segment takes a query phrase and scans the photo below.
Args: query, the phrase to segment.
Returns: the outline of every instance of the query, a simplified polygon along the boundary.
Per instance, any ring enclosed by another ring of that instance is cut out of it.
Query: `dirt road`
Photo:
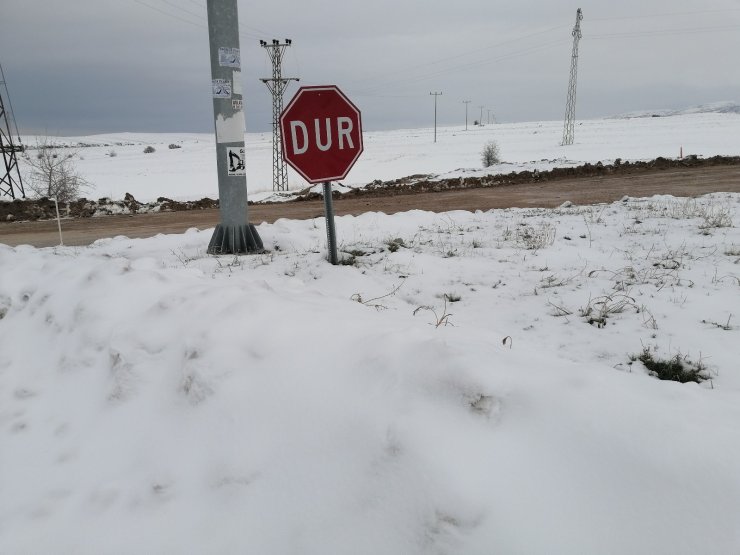
[[[337,215],[354,214],[376,211],[390,214],[415,209],[439,212],[451,210],[482,210],[512,207],[555,207],[567,200],[580,205],[615,201],[626,195],[638,197],[666,194],[677,196],[691,196],[714,192],[740,192],[740,166],[718,166],[710,167],[657,170],[635,176],[625,175],[579,178],[488,188],[454,190],[431,193],[394,195],[391,190],[387,196],[347,198],[337,199],[334,204]],[[147,237],[162,233],[180,233],[192,227],[201,229],[213,227],[219,222],[218,210],[206,210],[62,220],[65,245],[87,245],[101,238],[123,235],[132,238]],[[0,223],[0,242],[12,246],[27,244],[39,247],[53,246],[59,243],[56,220],[34,222]],[[272,222],[279,218],[306,219],[324,216],[323,202],[311,201],[249,206],[250,223]]]

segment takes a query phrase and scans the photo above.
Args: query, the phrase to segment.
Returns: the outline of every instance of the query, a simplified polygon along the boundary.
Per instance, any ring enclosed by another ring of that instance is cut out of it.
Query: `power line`
[[[436,144],[437,138],[437,97],[443,94],[441,93],[443,92],[430,92],[429,94],[433,96],[434,96],[434,141]]]
[[[2,90],[0,90],[0,154],[2,158],[4,171],[0,171],[0,195],[7,195],[14,199],[16,187],[25,199],[25,194],[18,164],[17,153],[23,152],[23,145],[15,145],[12,138],[11,129],[8,121],[7,112],[4,107]],[[0,75],[10,106],[10,100],[4,74],[0,65]],[[11,119],[15,122],[14,115]],[[16,123],[16,134],[18,132]],[[17,141],[20,143],[20,136]]]
[[[562,39],[561,39],[537,45],[494,58],[473,61],[465,64],[455,66],[441,70],[409,77],[405,79],[397,80],[389,80],[364,89],[360,89],[354,92],[353,95],[360,96],[377,92],[385,88],[390,84],[394,85],[409,84],[427,80],[437,77],[466,70],[496,63],[532,53],[549,47],[567,42]]]
[[[639,19],[640,20],[648,18],[662,18],[676,16],[681,16],[707,14],[735,12],[740,12],[740,8],[727,8],[729,9],[700,10],[681,12],[667,12],[651,14],[642,14],[638,16],[609,17],[590,19],[589,21],[597,22],[606,21],[635,20]]]
[[[203,16],[203,14],[197,14],[178,5],[173,3],[169,0],[161,0],[162,2],[175,9],[182,12],[192,16],[200,20]]]
[[[678,29],[671,29],[639,31],[633,31],[629,32],[589,35],[589,39],[601,40],[619,38],[628,38],[677,35],[691,34],[707,32],[712,32],[726,30],[735,30],[740,29],[740,25],[728,25],[726,26],[704,27],[694,27]]]
[[[256,33],[259,33],[259,35],[252,35],[254,36],[275,35],[275,33],[271,33],[260,28],[258,28],[245,24],[240,21],[238,26],[242,29],[250,29]],[[203,9],[206,7],[201,3],[194,0],[188,0],[190,3]]]
[[[21,141],[20,134],[18,128],[17,123],[11,101],[8,88],[7,83],[2,66],[0,63],[0,83],[5,89],[5,95],[8,100],[8,104],[12,122],[19,144]],[[9,134],[10,133],[11,129],[8,129]]]
[[[572,32],[573,39],[573,43],[570,72],[563,136],[562,145],[572,145],[574,140],[574,129],[576,102],[577,72],[579,42],[582,37],[580,25],[583,18],[582,11],[579,7],[577,11],[575,26]]]
[[[160,9],[156,7],[146,3],[141,0],[132,0],[135,2],[152,10],[160,13],[164,15],[178,20],[185,23],[201,28],[207,28],[206,24],[198,23],[194,22],[183,18],[177,15]]]
[[[141,0],[133,0],[134,2],[168,17],[172,18],[177,20],[200,28],[207,29],[206,21],[204,15],[195,13],[173,3],[168,0],[161,0],[168,6],[173,9],[198,19],[197,23],[170,11],[166,11],[156,6],[147,3]],[[239,34],[241,38],[260,38],[258,34],[244,30],[246,26],[240,23],[239,27],[241,30]],[[204,7],[196,2],[192,2],[196,5]],[[249,28],[257,30],[255,28],[249,27]]]
[[[273,102],[273,191],[288,191],[288,178],[287,167],[282,154],[282,147],[280,117],[283,110],[283,98],[285,90],[291,81],[299,81],[299,77],[282,77],[282,63],[286,49],[292,44],[292,40],[287,38],[283,44],[278,39],[273,39],[270,43],[260,39],[260,46],[266,49],[272,65],[272,77],[259,79],[267,86],[271,93]]]
[[[491,45],[462,52],[458,54],[442,58],[421,64],[416,64],[393,70],[389,72],[385,72],[381,75],[377,75],[359,79],[355,81],[355,85],[368,81],[374,81],[391,75],[408,73],[409,70],[417,70],[425,67],[432,66],[459,59],[473,54],[492,49],[544,34],[557,30],[562,29],[564,25],[560,25],[551,27],[525,35],[502,41]]]

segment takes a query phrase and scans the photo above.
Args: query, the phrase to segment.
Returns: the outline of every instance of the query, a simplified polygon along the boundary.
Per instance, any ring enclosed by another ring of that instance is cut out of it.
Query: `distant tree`
[[[22,156],[29,167],[28,178],[28,189],[35,195],[39,197],[55,198],[60,202],[70,202],[79,198],[83,192],[89,188],[90,183],[79,174],[75,165],[75,161],[79,156],[77,150],[63,149],[54,145],[47,137],[38,139],[36,145],[26,150]]]
[[[149,153],[153,153],[155,152],[155,148],[151,146],[147,146],[144,150],[143,152],[147,154]]]
[[[482,163],[484,167],[489,167],[493,165],[501,162],[500,156],[500,152],[499,147],[496,141],[489,141],[484,147],[481,153],[481,157]]]

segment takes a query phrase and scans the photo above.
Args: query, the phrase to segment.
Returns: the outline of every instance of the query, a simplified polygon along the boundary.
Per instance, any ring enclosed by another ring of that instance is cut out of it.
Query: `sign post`
[[[280,122],[283,157],[288,164],[310,183],[323,183],[323,193],[326,213],[329,259],[332,264],[338,264],[331,186],[331,182],[344,179],[363,151],[361,120],[360,112],[335,85],[301,87],[281,115]]]
[[[331,182],[323,182],[323,193],[325,208],[327,231],[327,243],[330,263],[333,265],[338,265],[338,257],[336,241],[336,236],[334,218],[333,203],[331,187]]]
[[[212,85],[213,108],[215,125],[219,196],[219,209],[221,221],[216,227],[208,247],[208,254],[234,254],[263,251],[263,245],[255,227],[248,222],[244,135],[245,127],[241,78],[237,0],[207,0],[207,7]]]

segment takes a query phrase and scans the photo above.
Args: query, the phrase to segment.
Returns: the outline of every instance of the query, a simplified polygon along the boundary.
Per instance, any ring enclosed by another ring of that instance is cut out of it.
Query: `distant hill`
[[[639,111],[630,112],[614,116],[615,119],[623,119],[653,117],[666,117],[680,115],[703,113],[729,113],[740,114],[740,103],[729,101],[722,101],[695,106],[677,110],[666,109]]]

